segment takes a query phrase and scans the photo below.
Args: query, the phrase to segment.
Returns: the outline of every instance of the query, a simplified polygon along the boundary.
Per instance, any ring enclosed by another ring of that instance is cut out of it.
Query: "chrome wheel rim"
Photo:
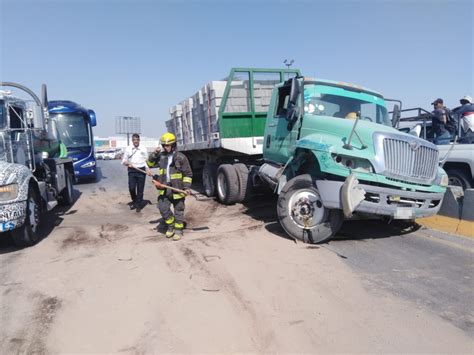
[[[296,224],[299,228],[306,229],[311,229],[324,222],[327,220],[328,210],[324,207],[320,197],[315,191],[308,189],[304,189],[296,192],[290,197],[288,204],[288,209],[292,222]]]

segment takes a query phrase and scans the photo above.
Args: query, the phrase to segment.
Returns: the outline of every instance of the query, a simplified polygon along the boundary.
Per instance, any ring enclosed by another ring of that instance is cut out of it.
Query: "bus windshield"
[[[384,98],[367,92],[347,89],[342,87],[320,84],[307,84],[304,89],[305,113],[318,116],[327,116],[345,119],[355,119],[360,112],[360,120],[367,120],[376,123],[391,126],[391,122],[386,108]]]
[[[87,148],[91,147],[92,143],[91,131],[87,120],[87,116],[77,113],[57,113],[50,116],[55,120],[57,129],[60,136],[61,141],[65,144],[68,149],[81,148]]]

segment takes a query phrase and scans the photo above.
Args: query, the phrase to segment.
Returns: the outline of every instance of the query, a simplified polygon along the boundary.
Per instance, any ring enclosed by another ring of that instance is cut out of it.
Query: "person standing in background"
[[[440,97],[431,103],[434,107],[434,111],[432,111],[432,124],[434,132],[434,144],[440,145],[449,144],[451,139],[451,135],[447,128],[448,120],[448,116],[443,104],[443,101]]]
[[[136,168],[147,171],[149,170],[147,164],[148,154],[146,148],[140,145],[140,138],[139,134],[135,133],[132,136],[132,144],[126,148],[122,161],[122,164],[128,167],[128,182],[129,190],[132,201],[128,204],[131,210],[135,209],[137,213],[140,212],[146,204],[143,199],[143,195],[146,177],[146,174],[137,170]]]
[[[463,136],[474,137],[474,105],[471,97],[467,95],[460,99],[461,106],[456,111],[459,116],[459,120],[462,128]]]

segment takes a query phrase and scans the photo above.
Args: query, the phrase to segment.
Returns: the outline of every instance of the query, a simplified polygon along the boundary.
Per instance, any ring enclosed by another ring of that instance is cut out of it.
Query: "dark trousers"
[[[140,172],[133,169],[128,169],[128,182],[130,195],[132,200],[135,205],[139,205],[143,204],[143,195],[146,177],[146,174]]]
[[[184,229],[184,218],[185,202],[185,198],[176,199],[176,200],[172,198],[172,194],[170,190],[166,190],[165,194],[158,197],[158,208],[166,225],[170,225],[174,224],[175,229]],[[171,205],[173,205],[174,213],[171,210]]]

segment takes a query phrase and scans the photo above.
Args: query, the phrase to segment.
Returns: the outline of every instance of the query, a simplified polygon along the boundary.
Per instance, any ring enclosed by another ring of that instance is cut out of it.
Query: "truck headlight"
[[[18,185],[17,183],[13,183],[8,185],[0,186],[0,201],[7,201],[16,199],[18,195]]]
[[[81,168],[88,168],[92,167],[96,165],[96,162],[95,161],[91,161],[87,163],[86,163],[81,166]]]
[[[369,160],[352,157],[338,154],[332,154],[332,157],[337,164],[349,169],[357,171],[369,172],[370,173],[374,172],[372,165]]]
[[[442,175],[439,185],[444,187],[448,186],[449,182],[449,178],[448,175],[444,174],[446,175]]]

